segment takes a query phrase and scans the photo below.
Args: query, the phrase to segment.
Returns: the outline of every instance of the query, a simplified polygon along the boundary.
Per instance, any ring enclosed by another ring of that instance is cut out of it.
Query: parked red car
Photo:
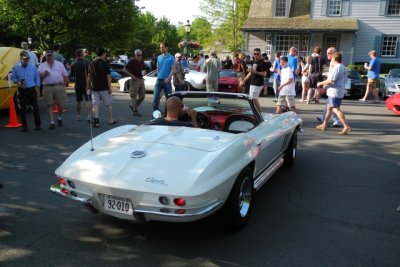
[[[387,98],[386,102],[386,106],[388,110],[392,111],[394,114],[399,115],[400,115],[400,93],[398,93],[393,95],[388,98]]]
[[[237,71],[232,69],[225,69],[220,72],[219,84],[219,88],[218,91],[221,92],[226,92],[239,93],[239,80]]]

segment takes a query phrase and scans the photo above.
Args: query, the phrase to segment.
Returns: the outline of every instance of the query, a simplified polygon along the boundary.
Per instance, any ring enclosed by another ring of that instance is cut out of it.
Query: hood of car
[[[20,53],[22,50],[17,48],[7,47],[0,47],[0,77],[2,81],[7,80],[7,76],[8,74],[12,69],[20,57]]]
[[[94,150],[91,149],[91,142],[87,143],[76,151],[56,170],[56,174],[63,177],[115,188],[134,188],[138,190],[146,190],[150,187],[155,187],[161,190],[171,190],[171,188],[190,188],[202,176],[214,177],[208,173],[219,171],[221,166],[212,170],[205,167],[217,164],[221,159],[220,154],[224,151],[222,147],[240,135],[229,134],[206,130],[181,127],[153,126],[142,126],[134,127],[121,126],[94,139]],[[160,186],[156,181],[164,181],[169,187]],[[235,157],[231,152],[227,157]]]

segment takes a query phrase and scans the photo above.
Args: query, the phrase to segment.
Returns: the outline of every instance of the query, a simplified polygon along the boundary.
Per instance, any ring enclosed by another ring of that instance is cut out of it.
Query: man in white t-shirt
[[[337,115],[343,126],[343,129],[338,133],[342,135],[349,133],[352,130],[348,124],[345,118],[344,114],[340,108],[344,94],[345,85],[346,81],[346,69],[342,63],[342,54],[338,52],[335,52],[332,57],[333,62],[334,61],[332,70],[329,73],[327,80],[322,82],[318,82],[317,86],[327,86],[327,94],[328,98],[327,107],[327,111],[326,115],[322,124],[316,126],[316,128],[320,130],[325,131],[329,120],[333,111]]]
[[[285,55],[280,58],[280,63],[282,67],[280,71],[280,77],[281,81],[280,85],[277,89],[279,90],[279,95],[277,103],[276,113],[278,114],[282,113],[283,107],[290,107],[291,111],[296,112],[295,102],[295,98],[296,94],[295,87],[293,71],[291,69],[288,65],[288,59]]]

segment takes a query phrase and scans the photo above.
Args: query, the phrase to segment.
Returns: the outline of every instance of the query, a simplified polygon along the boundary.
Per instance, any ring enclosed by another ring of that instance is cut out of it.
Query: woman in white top
[[[308,105],[310,97],[308,91],[309,93],[310,78],[309,80],[310,72],[310,68],[311,58],[312,57],[308,56],[305,58],[305,62],[302,62],[302,93],[300,102],[306,101]]]

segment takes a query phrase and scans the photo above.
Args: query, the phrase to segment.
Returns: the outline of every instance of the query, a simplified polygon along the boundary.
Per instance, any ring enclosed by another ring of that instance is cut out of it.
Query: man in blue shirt
[[[175,59],[168,51],[168,42],[160,42],[160,50],[162,54],[158,56],[157,61],[157,66],[158,74],[157,79],[154,90],[153,99],[153,110],[159,110],[160,96],[161,92],[163,89],[166,97],[172,93],[172,86],[171,82],[173,74],[175,70]]]
[[[297,48],[293,47],[291,47],[287,56],[288,60],[288,65],[292,72],[296,82],[297,77],[296,70],[297,72],[298,64],[296,56],[298,52]]]
[[[20,62],[15,65],[12,72],[12,79],[18,86],[18,96],[20,104],[20,113],[21,121],[22,125],[21,132],[25,132],[29,129],[27,128],[26,113],[26,107],[28,103],[33,107],[35,126],[35,130],[41,130],[41,123],[40,116],[37,103],[37,98],[36,87],[40,87],[40,78],[37,69],[33,64],[29,64],[30,57],[28,51],[22,51],[20,54]]]
[[[379,88],[376,87],[376,83],[379,78],[380,66],[380,62],[376,57],[376,52],[377,51],[373,50],[368,53],[371,59],[370,63],[369,64],[365,63],[364,68],[368,70],[367,77],[368,77],[368,81],[366,90],[365,94],[363,98],[359,99],[360,102],[366,102],[367,98],[371,92],[372,92],[374,99],[374,103],[379,103],[380,101],[379,102],[378,92]]]

